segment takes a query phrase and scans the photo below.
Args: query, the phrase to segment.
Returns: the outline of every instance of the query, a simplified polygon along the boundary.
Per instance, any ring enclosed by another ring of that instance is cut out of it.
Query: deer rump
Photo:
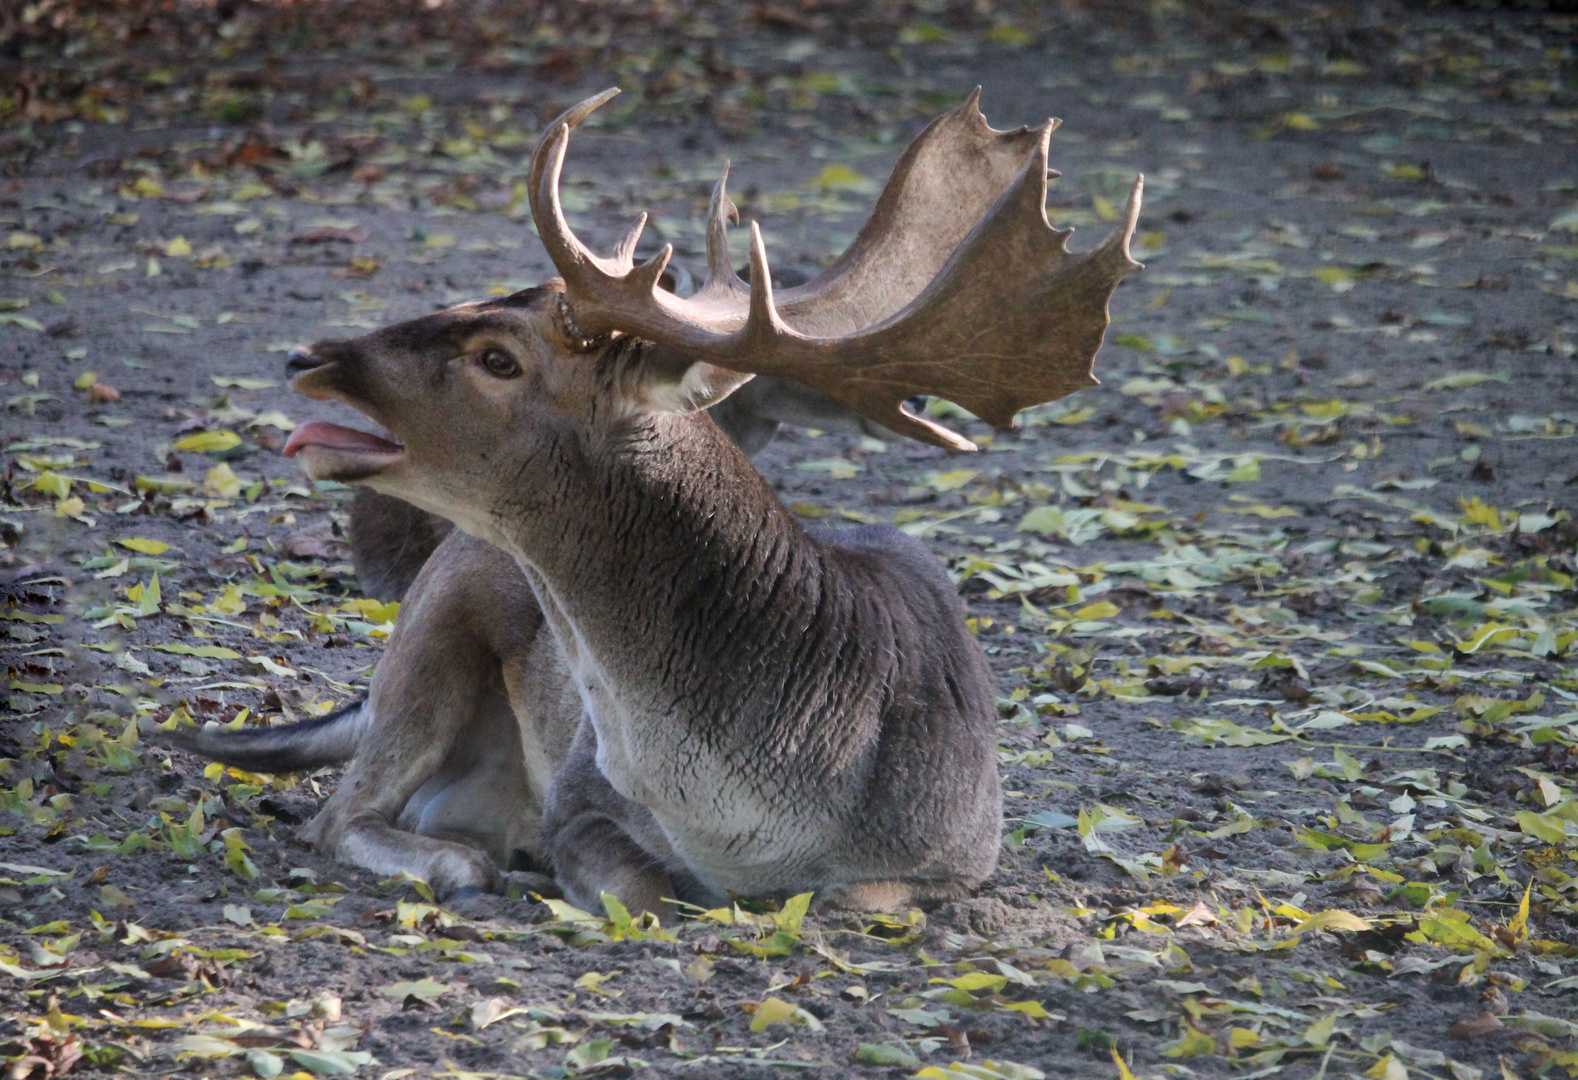
[[[948,576],[923,544],[890,527],[806,531],[705,412],[762,375],[802,382],[863,421],[959,451],[974,444],[904,407],[914,394],[939,394],[1004,427],[1018,409],[1088,387],[1113,288],[1137,267],[1126,248],[1139,214],[1139,182],[1113,236],[1091,253],[1075,256],[1045,218],[1047,141],[1053,128],[992,131],[971,99],[927,128],[902,156],[865,229],[828,272],[776,300],[760,234],[753,224],[750,286],[733,274],[724,229],[737,215],[720,179],[710,209],[707,282],[689,299],[657,291],[671,252],[634,264],[639,223],[608,260],[591,254],[565,223],[556,188],[570,133],[610,92],[576,106],[547,129],[533,157],[529,189],[535,223],[562,281],[291,354],[296,391],[349,404],[387,426],[391,440],[316,422],[297,429],[288,445],[314,478],[355,482],[417,508],[363,503],[352,542],[366,565],[420,567],[365,702],[321,722],[236,733],[187,728],[172,740],[209,757],[268,772],[352,761],[341,783],[305,831],[323,852],[381,873],[414,873],[442,893],[500,889],[504,868],[549,870],[569,900],[588,908],[610,893],[634,911],[669,912],[664,903],[816,891],[823,903],[882,909],[961,895],[995,868],[1001,820],[994,682]],[[447,536],[428,514],[456,522]]]

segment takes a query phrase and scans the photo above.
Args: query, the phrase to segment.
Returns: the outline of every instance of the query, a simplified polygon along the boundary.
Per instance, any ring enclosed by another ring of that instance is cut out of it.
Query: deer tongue
[[[402,452],[404,448],[399,444],[371,433],[321,421],[312,421],[300,425],[292,432],[283,450],[284,457],[294,457],[306,446],[319,446],[336,450],[390,454]]]

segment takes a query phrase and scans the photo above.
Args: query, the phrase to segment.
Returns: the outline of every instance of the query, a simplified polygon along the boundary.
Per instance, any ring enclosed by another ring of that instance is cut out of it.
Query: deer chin
[[[312,421],[298,426],[292,433],[283,450],[284,457],[300,457],[305,472],[314,480],[330,480],[345,483],[363,482],[386,471],[405,460],[405,447],[398,442],[367,432],[321,421]]]

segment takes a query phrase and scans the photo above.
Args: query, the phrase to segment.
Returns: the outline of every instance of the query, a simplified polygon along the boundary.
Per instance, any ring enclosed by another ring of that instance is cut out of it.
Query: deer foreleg
[[[595,760],[596,741],[589,722],[583,721],[565,762],[553,780],[543,818],[543,840],[553,864],[555,877],[567,900],[586,911],[601,911],[603,893],[614,895],[631,913],[650,912],[666,923],[674,919],[673,905],[664,902],[678,898],[681,887],[690,893],[694,887],[687,874],[671,872],[677,860],[647,808],[620,795],[597,768]]]

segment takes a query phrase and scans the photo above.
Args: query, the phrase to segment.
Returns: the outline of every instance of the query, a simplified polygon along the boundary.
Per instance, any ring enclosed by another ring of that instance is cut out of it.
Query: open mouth
[[[401,443],[371,433],[321,421],[312,421],[300,425],[291,434],[283,450],[283,455],[291,459],[301,454],[307,473],[315,479],[349,482],[365,478],[381,471],[403,458],[406,449]]]

